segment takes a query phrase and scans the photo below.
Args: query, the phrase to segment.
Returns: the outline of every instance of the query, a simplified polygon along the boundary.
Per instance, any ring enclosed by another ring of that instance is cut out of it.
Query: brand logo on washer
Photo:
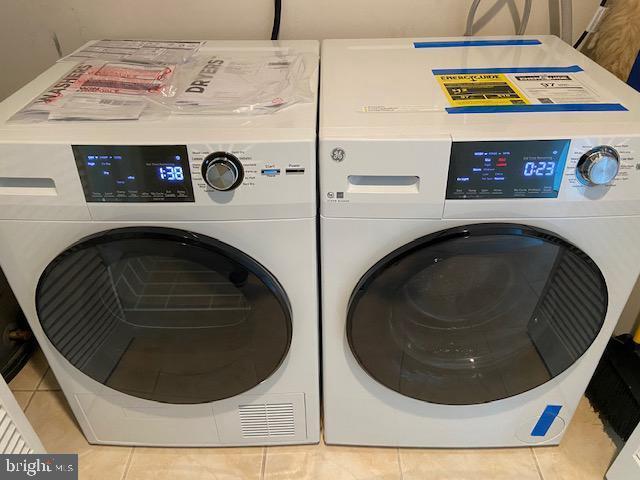
[[[346,156],[346,153],[343,148],[337,147],[331,151],[331,159],[337,162],[342,162]]]

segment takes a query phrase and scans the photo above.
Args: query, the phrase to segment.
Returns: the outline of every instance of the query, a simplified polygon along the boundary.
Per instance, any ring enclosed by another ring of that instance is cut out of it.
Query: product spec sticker
[[[447,98],[449,104],[454,107],[553,104],[587,104],[610,103],[612,99],[603,97],[590,85],[584,72],[550,73],[536,71],[520,73],[436,74],[436,78]]]
[[[514,74],[513,79],[523,93],[529,98],[537,103],[546,104],[589,103],[601,103],[601,98],[595,91],[579,80],[578,74]]]
[[[529,103],[527,99],[504,73],[488,73],[486,74],[467,74],[437,75],[436,78],[452,106],[469,106],[520,105]]]

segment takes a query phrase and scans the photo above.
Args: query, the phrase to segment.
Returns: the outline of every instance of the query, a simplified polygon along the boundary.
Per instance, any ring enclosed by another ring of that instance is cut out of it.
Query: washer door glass
[[[590,346],[602,327],[607,309],[607,291],[604,279],[596,264],[581,250],[548,232],[521,225],[505,224],[479,224],[448,230],[419,239],[385,257],[362,278],[352,295],[348,309],[347,334],[351,350],[363,369],[378,382],[406,396],[437,404],[460,405],[479,404],[518,395],[545,383],[571,366]]]
[[[184,231],[158,228],[127,228],[109,231],[82,240],[58,256],[43,273],[37,289],[37,309],[42,328],[55,348],[74,366],[93,379],[111,388],[136,397],[162,402],[180,404],[202,403],[232,397],[257,385],[271,376],[285,358],[290,345],[292,331],[290,306],[285,293],[275,278],[257,262],[235,248],[204,236]]]

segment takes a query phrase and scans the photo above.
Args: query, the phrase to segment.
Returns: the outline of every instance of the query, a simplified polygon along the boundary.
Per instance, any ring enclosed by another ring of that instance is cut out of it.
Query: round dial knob
[[[207,156],[202,165],[202,174],[205,181],[211,188],[220,191],[227,191],[235,189],[242,182],[244,175],[243,167],[239,160],[232,154],[225,152],[216,152]]]
[[[588,186],[600,185],[604,185],[612,181],[618,174],[620,163],[619,154],[614,148],[607,146],[599,146],[589,151],[582,156],[577,165],[576,170],[576,176],[581,183]]]

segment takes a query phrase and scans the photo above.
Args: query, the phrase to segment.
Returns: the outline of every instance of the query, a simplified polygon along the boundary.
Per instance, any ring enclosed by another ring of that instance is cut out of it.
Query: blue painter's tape
[[[450,107],[445,110],[450,114],[484,114],[507,113],[552,112],[594,112],[617,111],[628,111],[628,109],[620,104],[611,104],[607,103],[603,104],[537,104],[488,106],[474,106]]]
[[[538,437],[544,437],[548,432],[552,424],[558,415],[562,407],[558,405],[547,405],[541,415],[536,424],[531,432],[531,436]]]
[[[572,66],[556,67],[549,66],[545,67],[517,67],[495,68],[481,68],[449,69],[436,69],[432,70],[434,75],[446,75],[469,74],[498,74],[521,73],[576,73],[584,71],[579,65],[570,65]]]
[[[456,41],[438,41],[418,42],[414,42],[414,48],[444,48],[467,47],[483,47],[506,46],[526,46],[541,45],[542,42],[536,39],[513,39],[511,40],[478,40]]]

